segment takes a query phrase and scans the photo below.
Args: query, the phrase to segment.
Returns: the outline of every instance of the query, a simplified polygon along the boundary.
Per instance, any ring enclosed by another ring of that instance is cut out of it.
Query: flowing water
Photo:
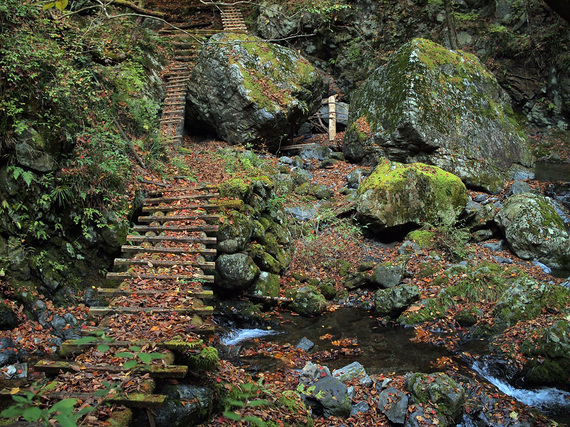
[[[443,356],[453,356],[443,348],[427,344],[414,343],[409,340],[414,337],[414,330],[410,328],[393,328],[379,326],[376,320],[368,311],[352,308],[343,308],[334,312],[311,318],[283,313],[277,320],[277,326],[265,329],[236,329],[221,339],[221,344],[232,347],[244,348],[256,346],[256,341],[296,345],[303,336],[316,344],[313,352],[340,348],[333,345],[331,341],[345,338],[357,340],[359,348],[364,351],[358,356],[343,357],[321,363],[332,369],[340,368],[354,361],[360,362],[369,374],[405,374],[409,372],[433,372],[438,370],[431,363]],[[557,421],[570,424],[570,393],[553,388],[537,389],[518,389],[499,378],[493,377],[483,365],[476,363],[465,368],[475,372],[485,381],[494,385],[497,389],[527,405],[534,407],[552,415]],[[281,362],[275,359],[245,358],[245,362],[254,365],[254,369],[269,370],[279,366]],[[479,346],[471,345],[470,352]],[[484,353],[484,345],[477,349]]]

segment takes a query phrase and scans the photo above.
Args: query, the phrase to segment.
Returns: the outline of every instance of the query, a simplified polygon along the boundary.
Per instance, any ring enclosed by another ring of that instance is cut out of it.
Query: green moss
[[[204,347],[199,354],[193,355],[190,356],[187,363],[190,370],[196,372],[213,371],[217,369],[218,361],[218,352],[216,348],[212,347]]]
[[[227,33],[218,41],[223,42],[234,42],[234,51],[230,53],[230,65],[237,65],[242,72],[243,84],[249,98],[261,108],[270,112],[274,112],[295,100],[294,94],[305,90],[303,85],[312,79],[315,72],[314,67],[304,58],[299,55],[295,55],[281,46],[266,42],[254,36]],[[283,79],[292,76],[296,76],[296,85],[293,90],[285,89],[280,83]],[[251,59],[251,63],[242,63],[243,59],[246,55]],[[241,53],[236,54],[236,50]]]
[[[374,197],[380,200],[388,200],[390,209],[383,214],[388,226],[403,218],[415,217],[422,218],[427,222],[439,222],[450,225],[455,222],[457,216],[467,203],[468,197],[466,187],[458,177],[437,167],[421,163],[405,164],[390,161],[383,158],[373,172],[358,188],[359,196],[370,190],[374,192]],[[411,193],[415,197],[408,197]]]
[[[406,237],[407,239],[412,241],[416,243],[421,247],[429,247],[431,242],[434,238],[434,233],[430,231],[426,230],[414,230],[409,233]]]

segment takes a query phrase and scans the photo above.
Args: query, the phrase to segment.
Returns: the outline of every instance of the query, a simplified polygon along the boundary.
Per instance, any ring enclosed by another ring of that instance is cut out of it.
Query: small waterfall
[[[226,335],[220,338],[220,343],[227,346],[231,346],[249,340],[265,336],[278,334],[282,332],[272,330],[258,329],[235,329]]]

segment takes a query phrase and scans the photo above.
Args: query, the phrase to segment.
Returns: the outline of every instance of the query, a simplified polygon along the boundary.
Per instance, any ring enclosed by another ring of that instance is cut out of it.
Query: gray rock
[[[311,351],[314,347],[315,345],[312,341],[305,337],[304,337],[297,343],[296,347],[307,352]]]
[[[300,382],[303,384],[308,386],[312,384],[320,378],[327,376],[332,376],[328,367],[319,365],[312,362],[307,362],[300,372]]]
[[[15,328],[19,323],[18,319],[16,315],[13,311],[10,306],[1,301],[0,302],[0,330],[9,330]]]
[[[370,171],[363,169],[355,169],[355,170],[349,173],[346,178],[347,180],[347,184],[348,188],[355,189],[357,189],[360,184],[366,177],[370,175]]]
[[[351,272],[344,278],[343,283],[344,287],[349,290],[352,290],[363,287],[368,283],[370,279],[370,275],[366,272]]]
[[[292,216],[299,221],[306,221],[311,219],[315,217],[317,212],[315,205],[311,204],[312,205],[300,206],[286,206],[284,209],[286,213]]]
[[[347,387],[340,381],[338,379],[331,376],[326,376],[318,379],[314,384],[314,389],[311,394],[312,395],[307,396],[308,401],[317,401],[319,408],[317,412],[323,411],[322,412],[325,417],[335,416],[344,417],[349,416],[352,408],[351,400],[350,400]]]
[[[550,199],[541,195],[524,193],[509,197],[504,203],[504,207],[500,210],[495,219],[505,235],[510,248],[519,257],[525,259],[536,259],[550,267],[570,268],[570,239],[563,221],[557,213]]]
[[[396,286],[401,283],[403,277],[405,272],[405,261],[400,262],[395,264],[387,263],[380,264],[375,268],[373,273],[371,277],[371,282],[374,283],[383,288],[392,288]]]
[[[338,378],[340,381],[345,382],[352,380],[354,378],[360,378],[366,376],[366,372],[362,364],[358,362],[354,362],[332,372],[332,376]]]
[[[234,253],[244,249],[251,239],[252,231],[252,220],[238,211],[232,211],[226,215],[228,219],[219,225],[217,236],[217,249],[223,253]]]
[[[48,172],[54,170],[56,163],[52,154],[50,154],[51,149],[46,144],[43,137],[33,128],[28,128],[20,135],[17,138],[15,146],[16,159],[19,164],[39,172]]]
[[[293,163],[293,159],[289,157],[285,156],[283,156],[278,159],[280,163],[286,164],[288,165],[292,165]]]
[[[362,386],[367,387],[371,387],[374,383],[373,379],[368,375],[367,374],[360,378],[359,382]]]
[[[28,375],[28,363],[16,363],[11,365],[3,367],[2,372],[3,370],[3,375],[5,379],[27,379]]]
[[[508,249],[508,245],[505,240],[500,240],[496,242],[491,242],[485,243],[481,245],[482,247],[490,249],[492,251],[496,252],[500,252]]]
[[[408,410],[408,396],[403,392],[393,387],[389,387],[381,391],[378,397],[378,409],[392,422],[396,424],[403,424],[405,420]]]
[[[0,337],[0,366],[4,366],[18,362],[18,354],[16,349],[16,345],[13,340],[7,337]]]
[[[293,183],[295,187],[296,187],[305,183],[308,183],[313,179],[313,175],[308,171],[304,169],[297,167],[297,168],[293,170],[292,175]]]
[[[343,151],[350,160],[374,162],[383,157],[404,163],[419,162],[433,164],[459,177],[469,186],[485,189],[490,192],[499,192],[504,184],[516,171],[532,167],[534,160],[529,145],[513,123],[514,117],[508,96],[492,75],[475,56],[460,51],[454,52],[425,39],[414,39],[403,46],[390,58],[387,64],[379,68],[352,94],[349,122],[343,143]],[[485,153],[483,161],[480,153]]]
[[[507,258],[500,256],[493,256],[493,259],[497,262],[503,264],[513,264],[513,260],[509,258]]]
[[[251,144],[256,147],[262,142],[270,150],[278,149],[282,140],[293,135],[302,123],[320,107],[321,95],[324,86],[323,81],[314,67],[295,50],[265,41],[256,37],[243,34],[221,33],[211,37],[197,58],[188,86],[186,109],[187,120],[195,126],[215,131],[221,138],[232,143]],[[260,91],[261,81],[264,85]]]
[[[216,262],[216,279],[215,286],[224,290],[237,291],[245,289],[251,285],[260,270],[255,264],[251,257],[242,253],[235,254],[223,254],[219,256]]]
[[[399,255],[410,255],[412,254],[421,252],[421,248],[417,243],[412,241],[407,240],[402,243],[402,244],[398,250]]]
[[[370,408],[368,404],[364,401],[360,401],[353,405],[353,406],[350,413],[350,416],[354,416],[359,414],[368,412]]]
[[[191,385],[167,385],[161,392],[167,395],[167,400],[165,404],[159,408],[155,410],[155,423],[157,427],[177,427],[202,425],[207,421],[211,414],[213,409],[213,399],[214,395],[213,390],[207,387],[203,387]]]
[[[419,288],[415,285],[403,284],[389,289],[384,289],[378,290],[375,294],[375,310],[378,315],[383,316],[389,315],[396,318],[402,311],[420,298]]]
[[[332,152],[332,150],[327,146],[314,146],[312,147],[308,147],[304,148],[300,151],[299,156],[304,160],[314,159],[315,160],[323,160],[329,158]]]
[[[510,189],[510,193],[511,195],[523,193],[528,193],[532,192],[532,189],[529,184],[523,181],[517,180],[515,180],[512,185]]]
[[[535,260],[535,261],[532,262],[533,265],[540,267],[543,271],[543,272],[547,274],[551,274],[552,273],[552,269],[540,262]]]

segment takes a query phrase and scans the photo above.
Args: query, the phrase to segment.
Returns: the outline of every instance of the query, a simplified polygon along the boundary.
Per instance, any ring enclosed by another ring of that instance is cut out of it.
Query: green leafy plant
[[[115,357],[125,358],[128,359],[123,365],[123,368],[128,369],[132,369],[136,367],[139,363],[139,361],[143,363],[148,368],[153,360],[162,359],[166,356],[164,354],[155,352],[153,353],[146,353],[141,351],[141,347],[137,346],[130,346],[129,349],[132,352],[120,352],[115,354]]]
[[[96,408],[91,406],[87,406],[78,411],[74,411],[74,407],[78,400],[74,398],[63,399],[52,406],[48,408],[42,408],[39,395],[31,391],[27,391],[22,395],[12,394],[15,404],[4,410],[0,414],[4,418],[11,419],[20,417],[24,418],[27,422],[35,423],[39,422],[46,426],[52,425],[51,420],[55,420],[63,427],[76,427],[79,419]]]

